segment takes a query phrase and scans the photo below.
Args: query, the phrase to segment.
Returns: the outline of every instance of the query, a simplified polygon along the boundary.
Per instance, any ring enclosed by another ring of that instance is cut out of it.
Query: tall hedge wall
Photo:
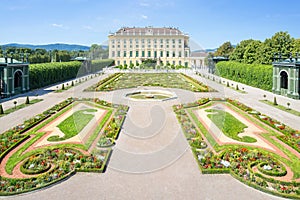
[[[82,63],[77,61],[73,61],[71,62],[60,62],[48,63],[34,64],[30,64],[29,68],[30,84],[30,89],[34,89],[42,87],[69,79],[75,78],[77,75],[78,71],[80,68]]]
[[[40,63],[42,64],[30,64],[29,68],[30,78],[30,89],[34,89],[42,87],[53,84],[59,82],[78,77],[91,73],[99,71],[105,67],[110,65],[115,61],[111,59],[105,59],[103,60],[98,60],[90,62],[85,62],[83,63],[78,61],[66,62]]]
[[[272,65],[252,64],[247,64],[231,61],[224,61],[216,64],[216,73],[220,76],[228,79],[246,84],[255,87],[270,91],[272,90]]]
[[[102,60],[93,60],[91,64],[91,70],[92,72],[96,72],[101,70],[107,66],[109,66],[113,64],[114,62],[114,60],[112,59],[104,59]]]

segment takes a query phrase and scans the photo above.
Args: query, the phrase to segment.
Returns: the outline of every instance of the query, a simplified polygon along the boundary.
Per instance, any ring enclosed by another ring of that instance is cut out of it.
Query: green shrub
[[[82,63],[77,61],[72,61],[74,62],[60,62],[35,64],[31,64],[29,67],[30,79],[30,89],[34,89],[42,87],[59,82],[74,78],[80,73],[84,74],[84,72],[78,72],[81,67]]]
[[[272,75],[273,69],[271,65],[253,64],[247,64],[231,61],[224,61],[216,64],[216,71],[217,75],[229,79],[255,87],[270,91],[272,90]]]
[[[26,99],[25,104],[30,104],[29,97],[27,95]]]
[[[0,104],[0,115],[3,115],[4,113],[4,112],[2,104]]]
[[[276,97],[274,97],[273,105],[274,103],[274,105],[278,105]]]

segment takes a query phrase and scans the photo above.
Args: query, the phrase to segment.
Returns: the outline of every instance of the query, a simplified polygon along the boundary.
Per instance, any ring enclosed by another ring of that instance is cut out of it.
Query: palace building
[[[188,34],[182,32],[177,28],[168,27],[160,28],[147,27],[143,28],[139,28],[133,27],[134,28],[125,27],[118,30],[117,32],[109,34],[109,58],[114,59],[116,65],[136,65],[141,63],[146,60],[151,60],[155,61],[157,65],[168,65],[168,63],[171,65],[180,65],[188,67],[190,63],[190,55],[189,38]]]

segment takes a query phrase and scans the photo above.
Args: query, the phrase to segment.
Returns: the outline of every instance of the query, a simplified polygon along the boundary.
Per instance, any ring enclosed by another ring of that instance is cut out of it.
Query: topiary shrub
[[[0,104],[0,115],[3,115],[4,113],[4,112],[2,104]]]
[[[278,105],[276,97],[274,97],[273,105],[274,104],[276,107]]]
[[[26,98],[25,104],[30,104],[29,97],[28,95]]]

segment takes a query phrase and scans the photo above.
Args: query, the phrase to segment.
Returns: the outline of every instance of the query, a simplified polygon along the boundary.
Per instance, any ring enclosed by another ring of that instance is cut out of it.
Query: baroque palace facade
[[[115,59],[115,65],[135,65],[140,64],[144,61],[150,59],[155,60],[157,65],[167,65],[168,63],[171,65],[176,65],[189,66],[190,61],[190,57],[189,36],[180,31],[179,29],[170,27],[166,28],[156,28],[150,27],[140,28],[132,27],[134,28],[124,27],[113,33],[108,35],[109,41],[109,58]]]

